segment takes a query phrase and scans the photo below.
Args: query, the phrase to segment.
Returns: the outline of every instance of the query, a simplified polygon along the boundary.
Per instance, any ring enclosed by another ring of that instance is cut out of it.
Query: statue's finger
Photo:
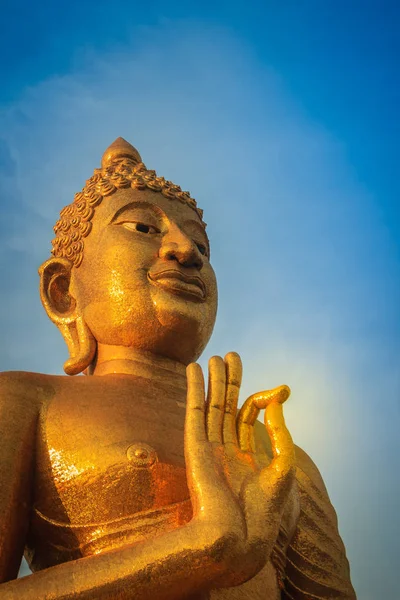
[[[206,418],[208,441],[213,442],[222,443],[222,429],[225,406],[226,378],[226,371],[225,364],[222,358],[218,356],[214,356],[209,360],[208,369],[209,374],[208,383],[208,390],[206,408],[207,413]]]
[[[286,401],[290,394],[290,387],[283,385],[273,389],[261,391],[250,396],[243,405],[239,413],[237,421],[237,430],[240,448],[244,451],[251,452],[255,452],[254,431],[254,425],[257,419],[261,409],[265,408],[273,401],[282,403]]]
[[[237,446],[238,444],[238,440],[236,428],[236,418],[240,389],[242,378],[242,363],[239,355],[234,352],[230,352],[225,356],[226,376],[226,395],[225,410],[223,428],[223,439],[224,443],[232,443]]]
[[[270,403],[274,402],[282,404],[289,398],[291,391],[288,385],[282,385],[277,387],[270,390],[266,390],[252,395],[251,397],[255,405],[260,409],[265,409]]]
[[[239,445],[241,450],[247,452],[255,452],[254,433],[254,425],[260,412],[260,408],[257,407],[253,400],[253,394],[244,403],[239,412],[237,419],[237,433]]]
[[[202,369],[198,364],[192,363],[187,368],[187,402],[184,445],[187,481],[193,509],[193,515],[206,515],[208,506],[208,514],[214,509],[215,499],[218,494],[218,483],[215,479],[215,473],[214,454],[207,438],[206,423],[205,387]]]
[[[196,363],[190,363],[186,369],[187,381],[187,401],[185,425],[185,447],[187,443],[196,443],[196,441],[203,441],[207,439],[206,435],[205,420],[205,392],[204,379],[201,367]]]
[[[282,404],[288,397],[290,393],[289,388],[275,396],[275,398],[271,397],[266,405],[264,419],[266,428],[271,441],[273,458],[269,466],[264,468],[260,473],[260,485],[271,491],[271,485],[274,489],[274,494],[278,500],[280,495],[288,490],[288,486],[294,478],[295,474],[295,452],[293,440],[286,426],[284,417]]]

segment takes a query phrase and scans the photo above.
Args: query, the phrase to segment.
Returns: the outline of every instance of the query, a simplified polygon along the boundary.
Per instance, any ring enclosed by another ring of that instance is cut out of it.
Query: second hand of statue
[[[220,544],[215,549],[215,557],[222,556],[219,573],[214,580],[214,587],[231,587],[246,582],[262,569],[268,560],[277,537],[284,507],[295,478],[295,458],[293,442],[284,422],[282,404],[289,396],[289,389],[285,386],[251,396],[238,414],[237,408],[242,372],[241,360],[236,353],[229,353],[224,360],[216,356],[209,361],[209,378],[207,398],[201,366],[192,363],[187,369],[187,410],[185,430],[185,454],[188,480],[194,512],[194,520],[206,536],[209,531],[211,539],[220,539]],[[259,467],[255,460],[253,426],[261,408],[265,408],[265,425],[272,443],[273,459],[268,466]]]

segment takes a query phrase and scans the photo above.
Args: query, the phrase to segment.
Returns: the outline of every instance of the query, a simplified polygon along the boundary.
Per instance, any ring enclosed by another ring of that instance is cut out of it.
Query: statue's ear
[[[51,258],[39,268],[41,300],[49,318],[55,323],[61,332],[67,345],[71,357],[64,364],[64,371],[69,375],[75,375],[87,369],[94,359],[96,348],[96,341],[77,308],[76,301],[70,291],[72,264],[69,260],[61,258]]]

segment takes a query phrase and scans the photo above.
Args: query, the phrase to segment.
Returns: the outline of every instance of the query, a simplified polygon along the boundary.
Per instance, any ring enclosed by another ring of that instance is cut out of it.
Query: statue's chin
[[[187,364],[197,359],[205,347],[211,335],[215,319],[215,311],[214,306],[204,302],[193,301],[171,294],[162,291],[143,302],[143,298],[125,298],[126,302],[117,303],[103,302],[91,303],[85,308],[84,319],[98,343],[108,346],[117,346],[134,348],[166,357]]]
[[[157,337],[154,341],[154,347],[157,353],[185,364],[195,361],[200,355],[207,344],[212,331],[212,326],[205,327],[203,321],[198,318],[203,315],[195,312],[175,310],[173,311],[157,311],[157,315],[159,324]]]

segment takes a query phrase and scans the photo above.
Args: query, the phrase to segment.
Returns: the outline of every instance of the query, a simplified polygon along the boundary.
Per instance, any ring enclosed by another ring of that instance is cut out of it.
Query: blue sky
[[[8,2],[2,3],[0,115],[0,263],[3,285],[0,291],[0,370],[15,369],[60,373],[66,354],[61,338],[44,314],[37,292],[37,268],[48,256],[53,225],[59,212],[91,174],[106,146],[120,135],[137,145],[146,164],[190,191],[205,211],[220,288],[220,308],[216,330],[203,358],[237,349],[244,361],[243,397],[259,389],[288,382],[294,393],[285,413],[295,441],[311,455],[322,472],[335,507],[351,564],[353,581],[360,600],[396,597],[400,519],[396,511],[399,494],[400,332],[400,212],[398,172],[399,86],[396,62],[400,10],[396,2],[165,2],[139,3],[118,0],[110,2]]]

